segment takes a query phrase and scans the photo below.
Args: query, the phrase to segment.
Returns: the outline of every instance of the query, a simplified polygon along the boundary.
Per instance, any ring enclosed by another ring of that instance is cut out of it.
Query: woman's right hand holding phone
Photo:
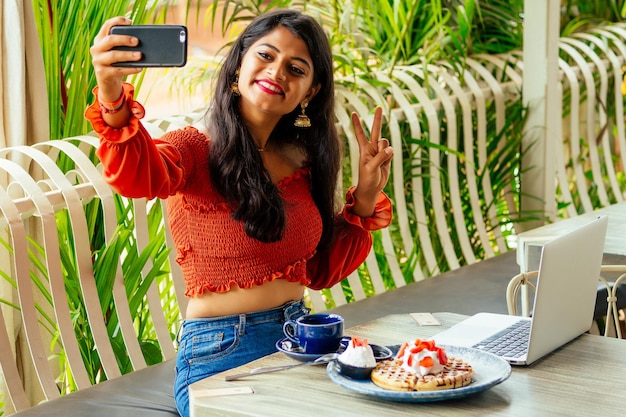
[[[131,25],[133,21],[124,17],[114,17],[105,22],[96,36],[90,50],[98,88],[98,99],[103,110],[103,117],[106,123],[113,127],[121,127],[127,123],[131,110],[125,103],[119,101],[123,94],[123,81],[126,76],[141,72],[143,68],[114,66],[112,64],[125,61],[137,61],[141,59],[141,52],[131,51],[114,50],[113,47],[124,46],[136,46],[139,40],[135,37],[123,35],[111,35],[110,31],[113,26]],[[121,108],[109,111],[107,103],[114,105],[118,103]]]

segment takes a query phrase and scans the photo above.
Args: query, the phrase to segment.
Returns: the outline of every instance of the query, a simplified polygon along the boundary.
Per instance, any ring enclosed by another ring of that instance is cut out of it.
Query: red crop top
[[[153,139],[135,116],[131,117],[128,126],[118,129],[110,128],[102,118],[98,100],[87,109],[85,115],[102,139],[97,153],[104,167],[104,176],[108,183],[121,194],[128,197],[167,198],[168,217],[177,252],[177,262],[181,265],[186,283],[186,295],[192,296],[207,292],[227,292],[233,284],[245,289],[277,278],[299,283],[314,289],[328,288],[345,278],[363,262],[370,251],[372,242],[370,231],[385,227],[391,222],[391,202],[385,194],[381,193],[376,205],[375,214],[369,218],[360,218],[349,211],[353,204],[352,189],[347,192],[347,203],[336,219],[336,233],[334,243],[325,252],[315,251],[322,232],[321,218],[310,192],[309,171],[303,168],[277,183],[285,202],[286,226],[283,238],[279,242],[264,243],[247,236],[241,223],[233,219],[225,201],[212,186],[208,170],[209,139],[192,126],[170,132],[158,139]],[[131,106],[139,106],[133,100],[134,88],[129,84],[124,84],[126,99]]]

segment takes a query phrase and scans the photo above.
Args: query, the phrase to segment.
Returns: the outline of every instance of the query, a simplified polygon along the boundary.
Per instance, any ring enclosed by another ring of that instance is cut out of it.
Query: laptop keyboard
[[[480,342],[473,346],[474,348],[492,353],[500,356],[504,356],[514,358],[518,358],[526,354],[528,345],[531,321],[529,320],[523,320],[512,325],[500,332]]]

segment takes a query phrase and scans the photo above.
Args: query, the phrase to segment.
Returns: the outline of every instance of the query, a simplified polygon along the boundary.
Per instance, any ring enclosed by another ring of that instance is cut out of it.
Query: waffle
[[[393,359],[379,362],[371,375],[373,383],[383,388],[396,391],[428,391],[458,388],[468,385],[472,382],[473,370],[469,364],[461,359],[450,357],[443,371],[437,374],[422,376],[404,369],[399,360]]]

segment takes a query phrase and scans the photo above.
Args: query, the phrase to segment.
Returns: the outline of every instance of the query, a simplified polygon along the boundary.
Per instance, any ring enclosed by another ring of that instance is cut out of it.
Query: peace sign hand
[[[382,125],[382,107],[377,107],[374,114],[374,118],[370,132],[370,138],[368,139],[362,126],[360,117],[356,113],[352,112],[352,121],[356,138],[358,142],[360,151],[359,164],[359,175],[358,183],[354,192],[355,204],[351,212],[361,217],[370,217],[373,215],[376,202],[379,194],[388,182],[390,171],[390,165],[393,154],[393,149],[390,145],[388,140],[384,138],[380,138]]]

